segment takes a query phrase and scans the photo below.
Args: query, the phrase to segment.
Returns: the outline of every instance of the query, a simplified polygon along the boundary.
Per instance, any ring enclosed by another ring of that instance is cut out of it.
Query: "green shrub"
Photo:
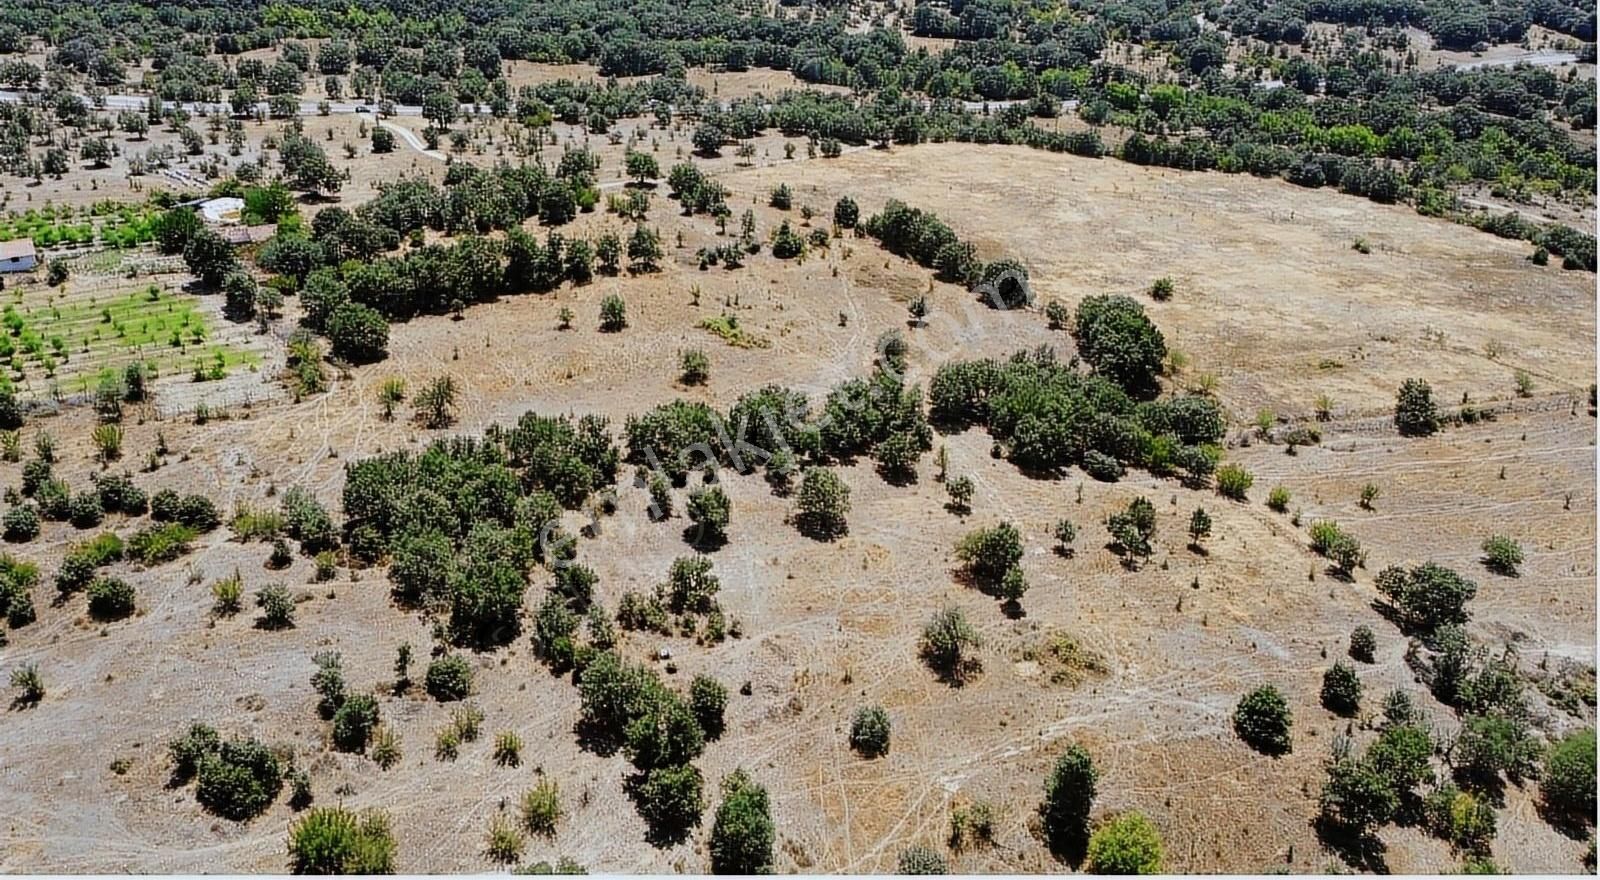
[[[1081,301],[1077,308],[1072,332],[1084,361],[1134,395],[1142,397],[1152,396],[1157,387],[1156,380],[1167,352],[1164,338],[1137,302],[1124,295],[1092,295]]]
[[[975,489],[975,483],[971,477],[963,475],[949,479],[944,483],[950,500],[947,505],[950,510],[962,514],[969,513],[971,509],[971,502]]]
[[[1370,664],[1375,662],[1376,640],[1373,630],[1365,625],[1359,625],[1352,631],[1349,642],[1349,655],[1357,661]]]
[[[327,318],[326,329],[334,356],[354,364],[365,364],[383,360],[387,355],[389,328],[387,319],[378,311],[365,305],[347,302],[336,307]]]
[[[254,740],[234,739],[221,743],[215,751],[201,757],[198,762],[196,796],[198,801],[213,813],[237,821],[252,818],[266,809],[281,791],[283,774],[279,760],[267,747]]]
[[[492,818],[486,835],[485,846],[485,854],[493,861],[505,864],[514,863],[520,859],[525,845],[525,839],[519,828],[501,813],[496,813]]]
[[[755,875],[772,873],[775,826],[771,817],[767,790],[751,780],[743,770],[737,770],[725,778],[722,784],[723,800],[716,813],[709,843],[712,871],[717,874]]]
[[[398,736],[386,726],[378,728],[373,734],[371,747],[369,755],[372,759],[381,769],[388,770],[398,764],[403,757]]]
[[[1321,694],[1321,700],[1324,707],[1337,714],[1345,716],[1353,716],[1359,709],[1362,685],[1353,668],[1342,662],[1337,662],[1324,673]]]
[[[1494,791],[1501,775],[1514,780],[1529,778],[1538,770],[1542,751],[1538,742],[1532,738],[1526,722],[1520,718],[1501,715],[1470,715],[1465,718],[1452,755],[1452,761],[1464,782],[1480,790]]]
[[[1147,559],[1154,553],[1153,540],[1156,530],[1154,507],[1147,499],[1141,497],[1133,500],[1125,511],[1109,516],[1106,521],[1106,527],[1117,549],[1130,560]]]
[[[183,736],[175,739],[169,743],[169,751],[173,764],[173,778],[176,783],[181,784],[192,778],[197,771],[201,758],[219,751],[222,741],[217,731],[208,725],[195,722]]]
[[[1482,548],[1484,554],[1484,564],[1492,571],[1508,576],[1517,576],[1519,567],[1524,562],[1524,552],[1522,546],[1507,535],[1493,535],[1484,541]]]
[[[192,541],[197,537],[196,529],[181,523],[174,522],[145,528],[135,533],[128,539],[127,548],[129,556],[148,567],[177,559],[190,551]]]
[[[386,814],[376,811],[357,813],[342,807],[322,807],[313,809],[295,822],[289,830],[288,845],[290,871],[295,874],[393,874],[396,847]]]
[[[1443,626],[1466,623],[1470,616],[1465,606],[1476,595],[1477,585],[1452,570],[1433,563],[1426,563],[1408,570],[1395,566],[1385,567],[1375,578],[1375,587],[1395,608],[1404,624],[1423,632],[1431,632]]]
[[[1365,562],[1365,554],[1358,540],[1342,530],[1335,521],[1314,521],[1309,528],[1311,548],[1331,561],[1335,569],[1341,576],[1348,577]]]
[[[846,517],[850,509],[850,489],[833,470],[825,468],[808,468],[803,474],[797,494],[795,521],[803,533],[822,540],[828,540],[848,533]]]
[[[333,742],[340,751],[359,753],[364,751],[379,720],[379,708],[375,699],[369,694],[359,694],[345,699],[333,717]]]
[[[1095,831],[1088,843],[1086,867],[1090,873],[1116,875],[1154,874],[1163,872],[1163,845],[1158,831],[1150,821],[1138,812],[1128,812],[1111,819]]]
[[[98,493],[82,492],[71,498],[68,504],[68,519],[75,528],[82,529],[88,529],[99,525],[104,518],[104,512]]]
[[[936,613],[925,626],[919,645],[919,651],[926,662],[942,676],[954,683],[960,684],[978,668],[978,662],[973,653],[983,642],[959,608],[949,608]]]
[[[691,683],[689,698],[690,708],[697,722],[708,737],[714,738],[721,734],[724,727],[724,714],[727,701],[727,689],[720,683],[707,675],[696,675]]]
[[[1267,754],[1276,755],[1288,753],[1292,747],[1290,736],[1292,717],[1287,703],[1279,691],[1271,685],[1262,685],[1244,696],[1236,707],[1233,718],[1233,726],[1238,736],[1253,748]]]
[[[710,361],[704,351],[697,349],[693,349],[682,352],[680,360],[680,377],[685,385],[700,385],[705,383],[709,377]]]
[[[626,328],[627,324],[625,301],[619,296],[615,294],[609,294],[602,300],[600,312],[601,321],[600,328],[603,332],[616,332]]]
[[[521,812],[523,824],[530,833],[550,837],[554,837],[556,826],[563,814],[559,791],[555,782],[549,779],[541,779],[538,785],[524,793],[521,802]]]
[[[463,656],[452,654],[435,659],[428,667],[425,678],[425,687],[428,693],[438,701],[450,701],[463,699],[471,693],[473,673],[469,663]]]
[[[853,718],[849,736],[849,741],[852,748],[868,757],[876,757],[885,754],[889,751],[891,735],[891,723],[887,712],[880,706],[865,706],[858,709]]]
[[[1402,436],[1424,436],[1437,432],[1439,425],[1439,418],[1431,394],[1431,386],[1418,379],[1405,379],[1398,392],[1394,414],[1394,422]]]
[[[690,764],[656,767],[648,772],[636,790],[636,802],[639,813],[650,827],[651,838],[661,841],[679,840],[700,823],[704,804],[702,791],[703,781],[699,770]]]
[[[112,620],[124,618],[132,614],[135,606],[135,591],[132,585],[120,579],[101,577],[94,580],[86,589],[91,616],[101,620]]]
[[[36,663],[27,663],[13,670],[10,676],[10,685],[19,691],[15,698],[15,704],[21,706],[33,706],[41,702],[47,692]]]
[[[997,588],[1002,578],[1019,564],[1023,554],[1022,538],[1019,530],[1008,522],[1002,522],[994,527],[976,530],[967,534],[956,546],[955,555],[965,566],[969,574],[981,585],[988,589]]]
[[[1356,838],[1365,837],[1376,827],[1390,821],[1399,805],[1394,783],[1370,762],[1346,757],[1328,764],[1328,777],[1319,796],[1320,820],[1330,829]]]
[[[1496,832],[1496,819],[1493,807],[1488,803],[1451,785],[1445,785],[1428,795],[1423,804],[1423,811],[1429,829],[1452,844],[1457,850],[1486,854]]]
[[[1253,476],[1247,471],[1238,465],[1230,463],[1218,468],[1215,475],[1216,487],[1219,494],[1234,500],[1242,501],[1246,500],[1246,493],[1253,483]]]
[[[1125,469],[1120,461],[1116,457],[1104,453],[1098,450],[1090,449],[1083,454],[1082,465],[1084,472],[1093,479],[1103,482],[1115,482],[1125,475]]]
[[[1286,488],[1279,486],[1275,486],[1270,490],[1267,502],[1268,507],[1275,512],[1282,513],[1287,512],[1291,498],[1291,494]]]
[[[7,510],[0,525],[3,529],[4,540],[15,543],[23,543],[33,540],[39,535],[41,528],[40,518],[35,508],[29,504],[18,504]]]
[[[949,864],[942,854],[924,845],[914,844],[902,850],[899,854],[896,873],[902,875],[940,875],[949,873]]]
[[[508,730],[496,734],[493,751],[493,758],[498,765],[508,767],[516,767],[521,765],[521,759],[522,741],[516,732]]]
[[[1039,809],[1047,839],[1053,851],[1070,856],[1080,851],[1087,839],[1090,811],[1097,793],[1098,773],[1088,752],[1081,746],[1072,744],[1057,760],[1045,784],[1045,798]]]
[[[256,625],[264,629],[275,630],[293,628],[295,603],[287,588],[281,585],[269,585],[261,589],[256,596],[256,605],[262,611]]]
[[[698,526],[698,532],[695,536],[694,544],[714,547],[726,542],[726,532],[730,517],[730,505],[728,497],[719,486],[701,487],[690,494],[686,509],[689,519]]]
[[[1057,551],[1064,555],[1071,555],[1073,551],[1073,545],[1077,536],[1076,525],[1069,520],[1063,519],[1056,522],[1053,532],[1057,545]]]
[[[1596,805],[1596,736],[1593,727],[1571,733],[1556,742],[1545,758],[1540,791],[1544,804],[1557,815],[1584,822],[1594,820]]]

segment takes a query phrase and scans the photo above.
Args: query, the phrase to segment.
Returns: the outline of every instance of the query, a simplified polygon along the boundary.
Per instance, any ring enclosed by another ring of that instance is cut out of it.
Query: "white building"
[[[245,204],[242,199],[235,197],[223,197],[206,200],[200,203],[198,209],[204,221],[211,224],[235,224],[240,223]]]
[[[37,251],[31,239],[17,239],[0,242],[0,273],[9,273],[30,271],[38,265]]]

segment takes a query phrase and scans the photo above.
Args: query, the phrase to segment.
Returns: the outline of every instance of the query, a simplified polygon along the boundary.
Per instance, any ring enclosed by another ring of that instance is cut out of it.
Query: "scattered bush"
[[[471,692],[473,674],[469,662],[461,655],[451,654],[436,659],[428,666],[425,678],[425,688],[430,695],[441,702],[465,699]]]
[[[1540,791],[1544,804],[1555,814],[1581,823],[1594,821],[1596,806],[1596,736],[1593,727],[1568,734],[1556,743],[1545,758]]]
[[[282,787],[283,773],[279,760],[270,749],[255,740],[233,739],[219,744],[214,751],[200,757],[196,766],[196,799],[210,811],[225,818],[242,821],[260,814],[276,799]]]
[[[286,587],[279,585],[271,585],[261,589],[256,596],[256,606],[262,610],[257,625],[264,629],[276,630],[294,627],[294,616],[295,604]]]
[[[339,874],[393,874],[396,847],[386,814],[378,811],[359,813],[340,807],[313,808],[290,827],[288,843],[290,869],[293,874],[314,875]]]
[[[1518,574],[1518,568],[1524,560],[1524,552],[1522,546],[1507,535],[1493,535],[1484,541],[1482,548],[1484,554],[1484,563],[1491,571],[1513,577]]]
[[[1362,685],[1353,668],[1341,662],[1337,662],[1324,673],[1321,694],[1321,700],[1324,707],[1340,715],[1353,716],[1359,709]]]
[[[1349,655],[1357,661],[1370,664],[1375,662],[1376,640],[1373,630],[1365,625],[1359,625],[1352,631],[1349,642]]]
[[[914,844],[902,850],[899,855],[896,873],[902,875],[941,875],[949,873],[949,864],[942,854],[928,847],[918,844]]]
[[[1476,595],[1477,585],[1451,570],[1433,563],[1426,563],[1406,571],[1397,566],[1386,567],[1375,577],[1375,585],[1380,593],[1388,599],[1405,625],[1423,632],[1431,632],[1445,625],[1466,623],[1470,616],[1465,606]]]
[[[530,833],[550,837],[554,837],[556,826],[563,813],[561,805],[559,790],[555,782],[548,779],[541,779],[538,785],[524,793],[521,802],[521,812],[523,823]]]
[[[742,769],[726,776],[722,784],[723,800],[716,813],[709,844],[712,872],[719,874],[754,875],[772,873],[775,826],[771,817],[767,789],[755,783]]]
[[[1088,752],[1074,743],[1058,758],[1046,782],[1044,800],[1039,809],[1048,842],[1054,852],[1072,857],[1081,851],[1087,840],[1090,811],[1097,793],[1098,773]]]
[[[1229,463],[1218,468],[1215,475],[1216,487],[1219,494],[1234,500],[1242,501],[1246,500],[1246,493],[1253,483],[1253,476],[1240,466]]]
[[[887,712],[880,706],[866,706],[857,710],[852,721],[849,737],[851,747],[867,757],[876,757],[887,753],[890,745],[891,725]]]
[[[1233,718],[1233,724],[1236,734],[1252,748],[1269,755],[1279,755],[1288,753],[1292,747],[1290,736],[1292,717],[1286,701],[1278,690],[1270,685],[1264,685],[1248,693],[1237,705]]]
[[[98,620],[114,620],[124,618],[132,614],[135,607],[135,588],[122,579],[102,577],[94,580],[87,588],[88,601],[90,614]]]
[[[1431,394],[1431,387],[1420,379],[1406,379],[1399,388],[1394,414],[1395,423],[1402,436],[1425,436],[1437,432],[1439,425],[1439,418]]]
[[[959,609],[949,608],[936,613],[925,626],[920,643],[920,653],[933,669],[952,683],[961,684],[978,668],[978,662],[973,653],[982,643],[981,638]]]
[[[828,540],[846,534],[848,530],[846,516],[850,509],[850,489],[832,469],[813,467],[804,472],[797,494],[796,507],[796,522],[802,532],[820,540]]]
[[[1128,812],[1111,819],[1095,831],[1088,842],[1086,867],[1090,873],[1118,875],[1155,874],[1163,871],[1163,848],[1159,833],[1153,824],[1139,812]]]
[[[364,751],[379,720],[379,709],[376,700],[369,694],[358,694],[345,700],[333,717],[333,742],[340,751],[359,753]]]

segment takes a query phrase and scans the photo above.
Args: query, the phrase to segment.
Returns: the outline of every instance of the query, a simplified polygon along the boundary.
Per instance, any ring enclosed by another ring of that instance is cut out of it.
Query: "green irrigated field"
[[[68,395],[92,390],[102,376],[139,361],[156,376],[191,373],[199,380],[216,379],[237,368],[252,368],[260,363],[259,355],[234,340],[222,340],[213,320],[195,298],[150,284],[143,288],[106,294],[79,292],[47,299],[38,291],[14,294],[0,311],[0,360],[8,366],[5,379],[14,386],[38,394],[53,388]]]

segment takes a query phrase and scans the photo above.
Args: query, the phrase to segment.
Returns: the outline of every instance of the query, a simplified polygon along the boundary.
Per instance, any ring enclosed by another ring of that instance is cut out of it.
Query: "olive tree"
[[[1292,716],[1286,701],[1280,692],[1271,685],[1262,685],[1245,695],[1237,705],[1233,717],[1233,724],[1236,734],[1251,747],[1266,754],[1275,755],[1288,753],[1292,747],[1290,736]]]
[[[850,490],[836,472],[828,468],[812,467],[804,472],[797,492],[795,521],[801,532],[820,540],[830,540],[848,533],[846,517],[850,509]]]

